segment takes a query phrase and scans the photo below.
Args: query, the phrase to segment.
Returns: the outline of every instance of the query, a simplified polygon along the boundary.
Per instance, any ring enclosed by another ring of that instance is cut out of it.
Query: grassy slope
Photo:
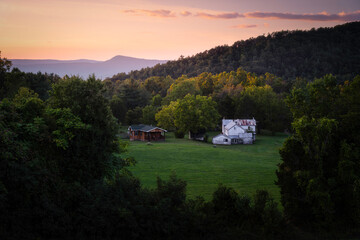
[[[280,160],[278,151],[286,137],[285,135],[277,136],[258,136],[255,145],[249,145],[217,146],[215,149],[212,144],[208,144],[192,141],[185,139],[175,139],[171,133],[167,133],[166,142],[147,144],[143,142],[130,142],[128,155],[135,157],[137,162],[136,166],[130,168],[134,175],[139,177],[144,187],[156,187],[156,177],[159,176],[163,179],[167,179],[171,172],[175,171],[178,177],[187,181],[187,196],[192,198],[201,194],[206,199],[210,199],[213,192],[220,183],[233,188],[241,194],[245,194],[252,195],[258,189],[267,189],[278,202],[280,198],[279,188],[273,183],[276,179],[275,171]]]

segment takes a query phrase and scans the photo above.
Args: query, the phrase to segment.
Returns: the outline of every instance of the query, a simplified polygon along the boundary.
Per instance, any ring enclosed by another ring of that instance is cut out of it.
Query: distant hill
[[[352,22],[330,28],[326,28],[312,29],[308,31],[297,30],[276,32],[250,39],[236,42],[231,46],[219,46],[195,55],[191,57],[182,57],[175,61],[170,61],[165,64],[160,65],[150,68],[146,68],[139,71],[133,71],[128,74],[120,73],[109,79],[112,80],[118,80],[132,77],[133,78],[143,80],[152,76],[165,76],[169,75],[174,78],[177,78],[184,74],[190,77],[196,76],[203,72],[209,72],[216,74],[226,71],[236,70],[240,67],[249,72],[254,72],[258,74],[262,74],[269,72],[289,81],[294,80],[297,76],[310,80],[330,73],[336,76],[340,80],[352,79],[355,75],[360,73],[360,22]]]
[[[12,61],[13,67],[19,68],[22,71],[27,72],[31,72],[35,73],[40,72],[54,73],[61,76],[68,75],[78,75],[86,79],[89,75],[94,73],[98,78],[104,78],[112,76],[117,73],[122,72],[129,72],[133,70],[137,70],[148,67],[152,67],[157,64],[166,63],[166,60],[152,60],[135,58],[123,56],[118,55],[106,61],[99,61],[83,59],[77,60],[39,60],[17,59],[9,59]]]

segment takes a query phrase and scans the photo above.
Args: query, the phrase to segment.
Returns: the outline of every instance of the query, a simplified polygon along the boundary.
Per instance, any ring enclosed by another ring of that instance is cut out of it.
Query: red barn
[[[129,136],[131,141],[137,140],[142,141],[165,141],[165,132],[167,132],[167,130],[162,129],[158,127],[140,124],[141,125],[133,125],[129,126],[128,131]]]

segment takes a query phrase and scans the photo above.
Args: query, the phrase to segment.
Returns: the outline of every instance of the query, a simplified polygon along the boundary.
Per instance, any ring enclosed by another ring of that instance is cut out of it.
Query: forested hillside
[[[152,76],[170,76],[173,78],[177,78],[183,75],[190,77],[196,76],[204,72],[209,72],[215,74],[225,71],[230,71],[235,70],[240,67],[247,71],[259,74],[272,73],[286,80],[294,79],[300,77],[310,80],[321,77],[327,74],[333,74],[340,81],[353,78],[360,68],[360,22],[353,22],[331,28],[312,29],[309,31],[300,31],[302,30],[274,32],[270,34],[236,42],[231,46],[219,46],[191,57],[181,57],[177,60],[153,67],[131,72],[129,74],[121,73],[113,76],[110,80],[123,80],[129,78],[139,79],[144,80]]]

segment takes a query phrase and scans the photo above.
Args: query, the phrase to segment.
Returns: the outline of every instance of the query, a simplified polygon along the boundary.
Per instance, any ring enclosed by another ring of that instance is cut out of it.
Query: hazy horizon
[[[105,62],[110,60],[114,58],[119,56],[128,58],[132,58],[146,60],[156,60],[167,61],[170,59],[164,59],[146,58],[136,57],[123,55],[121,54],[115,54],[114,56],[104,60],[99,60],[87,58],[68,59],[64,59],[46,58],[9,58],[5,56],[1,56],[11,60],[40,60],[38,61],[44,60],[42,61],[49,60],[67,61],[74,61],[87,60],[99,62]]]

